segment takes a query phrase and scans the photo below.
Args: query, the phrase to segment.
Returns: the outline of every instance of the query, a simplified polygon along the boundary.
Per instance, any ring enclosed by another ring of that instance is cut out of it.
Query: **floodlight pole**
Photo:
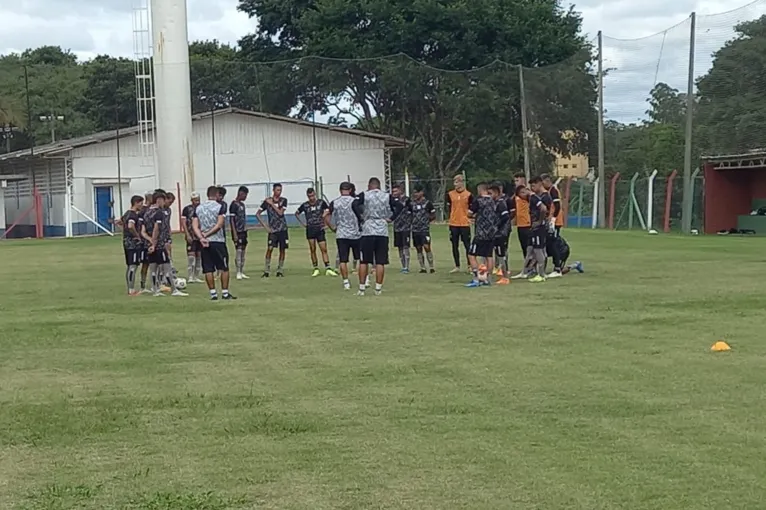
[[[688,235],[691,231],[693,198],[691,191],[692,144],[693,134],[693,112],[695,103],[694,98],[694,69],[695,47],[696,23],[696,14],[694,11],[690,17],[691,22],[690,35],[690,47],[688,69],[687,100],[686,111],[685,153],[684,158],[683,189],[682,212],[682,232]]]
[[[50,122],[51,128],[51,143],[55,143],[56,139],[56,121],[62,121],[66,118],[61,115],[55,115],[51,113],[47,115],[43,115],[39,117],[40,121],[46,122]]]

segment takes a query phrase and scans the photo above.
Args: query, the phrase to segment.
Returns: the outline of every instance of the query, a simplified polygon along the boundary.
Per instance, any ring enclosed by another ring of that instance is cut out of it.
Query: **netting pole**
[[[181,193],[180,182],[177,182],[176,185],[177,192],[176,197],[176,205],[178,213],[179,223],[179,231],[183,231],[183,226],[182,228],[180,219],[183,215],[183,207],[181,197]]]
[[[122,183],[121,158],[120,135],[119,120],[117,117],[116,138],[115,140],[116,144],[116,152],[117,174],[118,186],[119,208],[119,215],[121,215],[125,212],[123,200]]]
[[[691,176],[689,188],[689,192],[691,197],[692,207],[692,215],[693,213],[693,208],[695,192],[695,182],[702,168],[698,167],[694,171]],[[701,227],[700,228],[701,231]]]
[[[211,119],[211,147],[212,167],[213,183],[217,183],[217,169],[216,146],[216,139],[215,116],[215,103],[211,103],[210,117]]]
[[[693,12],[690,17],[691,21],[690,36],[690,49],[688,67],[688,80],[687,93],[685,147],[683,182],[682,219],[682,231],[687,234],[691,232],[692,199],[691,192],[692,141],[693,133],[694,86],[695,85],[694,72],[695,44],[696,22],[696,13]]]
[[[35,210],[35,230],[36,238],[39,239],[43,238],[43,220],[42,201],[41,196],[36,186],[33,191],[33,199]]]
[[[598,227],[599,211],[603,211],[604,207],[599,203],[599,191],[601,187],[600,183],[603,179],[602,180],[599,176],[594,183],[594,197],[592,215],[592,223],[591,228],[594,229]]]
[[[526,106],[526,98],[524,80],[523,66],[519,64],[518,69],[519,75],[520,97],[521,120],[522,124],[523,157],[524,159],[524,171],[527,181],[531,180],[530,159],[530,154],[528,140],[528,123]]]
[[[65,165],[65,204],[64,208],[65,222],[65,236],[68,238],[73,238],[73,231],[72,209],[73,201],[73,166],[71,157],[65,157],[64,163]]]
[[[610,184],[610,194],[609,217],[609,229],[614,229],[615,200],[616,196],[616,183],[620,175],[619,171],[612,178]]]
[[[604,165],[605,151],[604,118],[604,97],[603,74],[603,38],[602,33],[600,30],[598,33],[598,172],[599,184],[597,192],[598,202],[601,204],[598,213],[598,226],[604,228],[606,223],[605,212],[605,198],[606,194],[605,189],[606,185]]]
[[[578,217],[577,224],[578,228],[582,227],[583,210],[584,200],[584,190],[585,184],[582,180],[578,183],[580,184],[579,189]]]
[[[571,194],[571,189],[572,179],[568,178],[566,182],[565,190],[564,195],[563,209],[564,219],[564,227],[567,227],[568,225],[569,206]]]
[[[636,182],[639,176],[637,171],[631,179],[630,186],[630,200],[632,205],[629,214],[629,229],[632,229],[633,225],[633,211],[635,210],[642,230],[646,230],[646,225],[643,219],[638,201],[635,192],[635,188]]]
[[[319,179],[318,175],[318,166],[317,143],[317,136],[315,116],[315,111],[312,110],[312,143],[313,157],[314,177],[315,187]]]
[[[653,227],[653,204],[654,182],[659,171],[655,169],[652,173],[649,178],[648,184],[647,201],[647,214],[646,229],[650,231]]]
[[[670,230],[670,219],[672,200],[673,182],[676,177],[678,172],[674,169],[667,179],[666,192],[665,208],[664,217],[664,232],[669,234]]]

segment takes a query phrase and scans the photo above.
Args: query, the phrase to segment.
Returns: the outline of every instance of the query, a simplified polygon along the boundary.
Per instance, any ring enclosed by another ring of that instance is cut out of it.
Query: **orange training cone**
[[[731,348],[726,342],[722,341],[718,341],[711,346],[711,351],[716,352],[730,351],[732,349]]]

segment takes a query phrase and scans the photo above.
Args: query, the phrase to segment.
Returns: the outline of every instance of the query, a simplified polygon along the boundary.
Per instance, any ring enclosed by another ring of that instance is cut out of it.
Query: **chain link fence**
[[[684,177],[704,165],[703,156],[766,150],[766,86],[761,48],[766,42],[766,0],[759,0],[745,7],[719,15],[696,15],[661,33],[633,40],[614,39],[605,35],[537,48],[534,55],[488,51],[486,55],[414,56],[400,54],[343,59],[308,56],[278,60],[282,54],[259,50],[245,40],[241,48],[230,48],[211,41],[190,44],[191,112],[195,117],[193,147],[198,192],[208,184],[294,182],[312,181],[329,200],[335,197],[340,182],[349,178],[362,190],[369,175],[377,175],[389,184],[405,175],[423,185],[443,217],[443,198],[455,174],[465,174],[471,186],[482,180],[510,181],[519,170],[532,175],[548,172],[571,182],[569,200],[570,225],[624,228],[664,228],[667,215],[670,230],[682,229]],[[31,197],[40,180],[60,183],[44,192],[48,206],[43,232],[61,232],[60,201],[67,200],[101,225],[104,198],[97,189],[111,186],[113,209],[117,192],[130,196],[154,188],[150,168],[134,165],[136,137],[156,120],[136,100],[136,61],[105,56],[81,63],[70,53],[49,47],[0,57],[0,177],[5,184],[2,225],[8,228],[23,206],[19,189]],[[201,121],[208,114],[232,108],[262,114],[261,120],[292,120],[305,129],[303,135],[294,138],[262,126],[254,130]],[[692,228],[702,228],[704,183],[698,171],[692,187]],[[23,170],[20,162],[69,159],[74,168],[69,174],[60,164],[40,174]],[[405,148],[388,150],[365,142],[377,136],[408,140]],[[105,149],[83,162],[73,148],[93,142]],[[122,129],[122,153],[109,145]],[[669,176],[674,175],[670,202],[665,201]],[[316,126],[331,134],[317,141]],[[652,199],[648,200],[650,176],[655,172]],[[650,202],[653,221],[646,222]],[[594,217],[593,202],[601,204]]]

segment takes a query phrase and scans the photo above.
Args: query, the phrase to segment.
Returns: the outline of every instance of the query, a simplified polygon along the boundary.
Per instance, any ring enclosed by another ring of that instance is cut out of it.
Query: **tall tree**
[[[698,80],[699,110],[697,117],[697,143],[702,153],[715,154],[740,153],[757,149],[766,149],[766,88],[763,83],[766,72],[766,15],[756,20],[744,22],[736,26],[737,36],[714,54],[713,64],[707,74]]]
[[[287,115],[296,103],[296,96],[286,80],[275,80],[274,71],[278,69],[278,65],[262,66],[255,64],[252,55],[243,55],[239,49],[214,41],[200,41],[190,44],[191,79],[192,89],[192,108],[194,113],[217,108],[235,107],[250,110]]]
[[[83,64],[83,76],[85,88],[78,108],[94,123],[96,130],[101,131],[137,125],[136,81],[135,76],[135,64],[132,60],[101,55]]]
[[[304,116],[318,109],[354,118],[357,126],[414,139],[423,157],[415,158],[426,162],[426,177],[445,184],[450,175],[470,166],[473,158],[485,148],[501,139],[510,146],[520,146],[521,136],[517,68],[493,61],[520,63],[530,67],[547,65],[567,60],[587,46],[579,34],[581,19],[574,11],[562,9],[556,0],[544,0],[532,3],[519,0],[480,0],[472,2],[415,0],[241,0],[239,9],[259,19],[259,32],[240,41],[244,53],[273,53],[281,58],[319,56],[331,59],[306,59],[282,65],[300,91],[298,106]],[[538,104],[541,115],[561,120],[553,133],[541,133],[544,146],[567,154],[571,147],[560,135],[566,131],[585,132],[578,125],[594,118],[595,86],[586,66],[589,56],[570,65],[571,73],[584,76],[570,86],[578,91],[566,97],[584,106],[575,110],[589,113],[584,116],[573,115],[560,119],[566,108],[557,108],[555,98]],[[408,56],[378,58],[402,53]]]
[[[650,91],[650,96],[647,101],[650,107],[646,112],[651,122],[681,126],[685,124],[686,106],[686,94],[680,93],[677,89],[673,88],[666,83],[660,82]]]

